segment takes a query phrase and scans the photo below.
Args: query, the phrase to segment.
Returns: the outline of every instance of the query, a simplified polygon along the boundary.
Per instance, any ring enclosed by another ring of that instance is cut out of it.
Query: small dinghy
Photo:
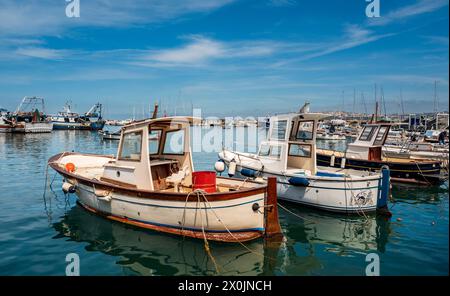
[[[115,132],[105,131],[101,130],[103,131],[99,131],[100,136],[102,140],[107,141],[105,140],[118,141],[121,139],[121,132],[120,130]]]
[[[317,113],[294,113],[271,117],[268,141],[263,141],[260,145],[258,154],[243,153],[224,149],[218,156],[228,167],[229,176],[235,174],[244,178],[266,180],[270,177],[277,177],[278,198],[328,211],[348,213],[359,213],[377,211],[389,214],[387,207],[387,201],[389,194],[390,181],[388,167],[381,173],[364,172],[340,168],[334,168],[316,167],[316,138],[318,122],[330,116]]]
[[[195,172],[192,160],[189,131],[194,118],[178,117],[166,117],[135,122],[123,128],[117,156],[104,156],[65,152],[54,156],[49,161],[49,166],[64,177],[63,191],[76,194],[81,205],[88,210],[113,220],[149,229],[178,235],[224,242],[241,242],[264,237],[280,237],[281,232],[278,220],[276,186],[276,180],[271,180],[268,185],[255,182],[216,176],[215,172]]]

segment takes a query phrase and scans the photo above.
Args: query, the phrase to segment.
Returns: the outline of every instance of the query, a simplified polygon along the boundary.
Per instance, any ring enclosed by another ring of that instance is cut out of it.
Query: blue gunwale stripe
[[[330,187],[314,186],[309,185],[304,187],[305,188],[314,188],[332,190],[349,190],[347,191],[356,190],[362,190],[380,188],[377,186],[366,187],[358,188],[334,188]],[[300,186],[295,186],[289,183],[285,182],[278,181],[277,183],[291,186],[296,187],[302,187]]]

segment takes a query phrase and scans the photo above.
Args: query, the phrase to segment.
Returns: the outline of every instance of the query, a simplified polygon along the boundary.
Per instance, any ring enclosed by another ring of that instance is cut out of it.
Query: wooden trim
[[[119,181],[104,177],[101,177],[100,180],[104,182],[110,183],[115,185],[123,187],[128,188],[136,189],[137,187],[136,185],[132,184],[131,184],[124,182]]]

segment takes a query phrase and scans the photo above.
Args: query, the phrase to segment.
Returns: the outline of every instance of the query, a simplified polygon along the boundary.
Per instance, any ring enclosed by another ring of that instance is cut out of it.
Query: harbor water
[[[390,219],[373,215],[353,216],[332,214],[305,208],[289,203],[281,202],[292,214],[279,207],[281,225],[286,241],[276,246],[266,244],[261,240],[240,244],[210,243],[211,252],[217,263],[217,268],[205,251],[203,241],[186,238],[140,229],[104,219],[86,211],[76,204],[76,196],[63,194],[61,190],[62,178],[47,167],[47,160],[52,156],[63,151],[105,154],[116,154],[118,141],[102,141],[96,132],[76,131],[55,131],[50,134],[0,134],[0,224],[0,275],[65,275],[67,253],[79,254],[81,275],[321,275],[365,275],[367,265],[366,256],[374,252],[380,257],[380,275],[449,275],[449,216],[448,183],[434,187],[394,186],[389,206],[394,216]],[[195,170],[212,170],[217,157],[217,152],[195,152],[193,157]],[[320,142],[319,146],[340,150],[345,148],[345,142]],[[46,189],[46,178],[51,187]]]

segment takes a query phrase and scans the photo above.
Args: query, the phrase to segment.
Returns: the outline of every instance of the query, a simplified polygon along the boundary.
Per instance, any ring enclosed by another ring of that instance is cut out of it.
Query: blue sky
[[[206,115],[231,116],[256,116],[296,110],[307,100],[312,103],[311,109],[317,111],[340,110],[373,111],[375,82],[380,93],[382,88],[388,113],[401,112],[400,95],[403,99],[405,112],[433,111],[434,81],[438,81],[437,87],[440,110],[448,110],[449,25],[448,0],[380,0],[381,18],[370,19],[365,16],[366,1],[362,0],[329,0],[317,1],[295,0],[150,0],[144,1],[80,0],[80,18],[67,18],[65,12],[67,3],[63,0],[0,0],[0,105],[13,111],[23,96],[43,96],[46,100],[48,113],[56,113],[69,98],[79,112],[86,111],[93,103],[100,101],[105,105],[108,117],[129,118],[135,109],[138,117],[156,101],[170,114],[189,113],[191,106],[201,108]]]

